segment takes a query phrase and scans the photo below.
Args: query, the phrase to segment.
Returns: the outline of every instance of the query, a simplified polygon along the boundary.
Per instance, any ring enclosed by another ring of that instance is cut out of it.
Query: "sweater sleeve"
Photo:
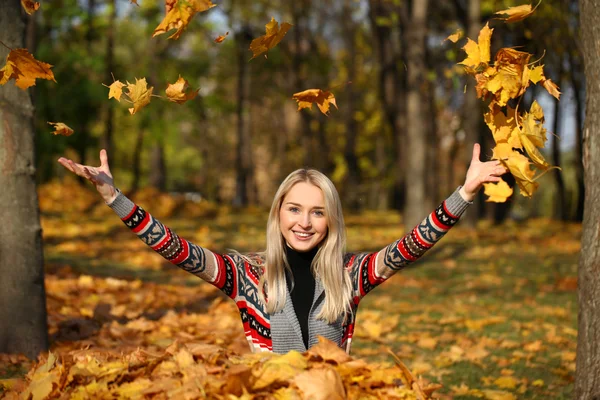
[[[460,217],[472,202],[465,201],[459,193],[460,186],[418,225],[403,237],[378,252],[369,253],[349,254],[346,258],[346,264],[351,274],[355,299],[360,299],[376,287],[387,280],[398,271],[418,260],[444,236],[458,221]]]
[[[141,207],[137,205],[119,191],[118,195],[109,205],[127,226],[131,230],[149,247],[164,258],[182,269],[199,277],[223,291],[228,297],[235,299],[237,295],[239,275],[237,266],[239,263],[236,255],[222,255],[196,245],[180,237],[168,227],[164,225]]]

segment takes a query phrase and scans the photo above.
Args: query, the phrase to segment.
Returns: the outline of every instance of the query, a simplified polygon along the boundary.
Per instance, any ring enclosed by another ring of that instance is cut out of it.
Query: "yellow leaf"
[[[526,18],[532,14],[536,10],[530,5],[520,5],[522,6],[511,7],[505,10],[499,11],[494,14],[502,15],[497,19],[503,20],[507,23],[517,22],[522,20]]]
[[[122,88],[126,85],[124,84],[118,80],[112,83],[109,87],[109,92],[108,99],[114,98],[118,101],[120,102],[120,100],[122,93]]]
[[[133,103],[133,108],[129,108],[130,113],[133,115],[142,108],[149,104],[153,89],[153,87],[147,88],[147,82],[145,78],[139,79],[136,78],[136,83],[134,84],[127,82],[127,88],[128,92],[127,95]]]
[[[178,29],[175,33],[168,38],[171,39],[178,39],[190,22],[193,17],[196,13],[206,11],[215,6],[210,0],[177,0],[175,4],[171,6],[162,22],[159,25],[154,31],[153,37],[167,32],[173,29]]]
[[[27,14],[31,15],[39,9],[40,5],[40,3],[35,1],[29,0],[21,0],[21,4]]]
[[[283,38],[292,26],[292,25],[283,21],[280,28],[277,21],[272,17],[271,21],[265,25],[266,29],[266,34],[260,37],[253,39],[250,45],[250,49],[253,53],[252,59],[276,46]]]
[[[305,398],[315,400],[341,400],[346,399],[346,395],[342,379],[335,369],[331,368],[321,369],[323,368],[316,368],[301,373],[294,378],[294,382],[303,394]]]
[[[6,65],[0,71],[0,85],[4,85],[9,79],[15,79],[16,86],[24,90],[31,86],[34,86],[36,78],[56,81],[51,70],[52,65],[37,60],[25,49],[16,49],[9,52]]]
[[[455,43],[462,37],[464,33],[462,29],[458,29],[456,32],[448,36],[444,41],[448,40],[454,43]]]
[[[504,203],[513,193],[513,189],[502,179],[499,183],[484,183],[484,192],[489,198],[485,200],[488,202]]]
[[[542,379],[538,379],[532,382],[532,386],[539,387],[543,387],[544,385],[544,381]]]
[[[328,340],[321,336],[318,336],[319,343],[311,347],[308,351],[309,356],[319,358],[327,362],[333,361],[337,364],[341,364],[353,360],[347,353],[334,343],[332,341]]]
[[[178,80],[173,84],[169,84],[166,90],[166,94],[169,100],[176,103],[181,104],[185,103],[186,101],[194,99],[198,95],[199,89],[194,90],[190,92],[186,93],[185,92],[189,87],[188,81],[179,76]]]
[[[520,139],[523,146],[533,163],[540,168],[546,169],[549,165],[536,147],[543,147],[546,140],[546,130],[541,122],[537,122],[532,114],[526,112],[523,122],[523,130],[519,131],[520,135]]]
[[[292,98],[298,101],[298,111],[304,108],[308,108],[311,109],[313,103],[316,103],[320,110],[323,114],[327,115],[329,111],[329,104],[333,104],[337,108],[336,100],[333,94],[328,91],[324,91],[320,89],[309,89],[304,91],[300,92],[294,94]]]
[[[462,48],[467,54],[467,58],[460,63],[459,63],[473,70],[485,69],[490,60],[490,50],[491,36],[494,29],[490,29],[488,23],[479,32],[478,43],[469,38],[467,40],[467,44]]]
[[[545,80],[545,78],[543,70],[543,65],[539,65],[531,69],[529,77],[530,81],[535,84],[543,80]]]
[[[505,106],[509,100],[518,96],[522,88],[522,80],[521,75],[522,71],[519,71],[511,65],[506,65],[508,66],[499,67],[496,74],[488,81],[485,87],[489,92],[493,93],[498,101],[498,106]]]
[[[543,86],[548,92],[550,94],[554,97],[559,100],[560,98],[561,93],[557,85],[549,79],[544,79],[541,81]]]
[[[504,376],[495,380],[494,383],[497,386],[503,389],[515,389],[518,383],[518,380],[512,376]]]
[[[46,122],[49,124],[53,126],[55,131],[51,132],[55,135],[71,136],[74,132],[72,129],[65,124],[61,122],[53,123],[55,122]]]
[[[517,127],[516,121],[514,117],[514,109],[508,107],[508,115],[505,115],[503,111],[498,107],[495,107],[484,115],[484,120],[492,132],[492,134],[496,143],[507,142],[511,134]]]
[[[264,363],[260,369],[255,369],[253,373],[255,380],[253,385],[253,389],[263,389],[278,381],[286,381],[293,378],[307,368],[308,364],[306,360],[302,354],[296,351],[291,351],[283,355],[275,355],[269,360]]]
[[[517,400],[517,397],[513,394],[509,392],[498,390],[482,390],[483,395],[486,400]]]
[[[437,339],[428,337],[425,337],[420,339],[417,343],[417,346],[424,349],[428,349],[432,350],[436,348],[438,341]]]

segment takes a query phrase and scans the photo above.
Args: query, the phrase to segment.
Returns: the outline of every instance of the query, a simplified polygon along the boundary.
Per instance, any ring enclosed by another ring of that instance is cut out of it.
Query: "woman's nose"
[[[312,224],[310,219],[310,215],[308,214],[303,214],[299,222],[299,225],[304,228],[310,228]]]

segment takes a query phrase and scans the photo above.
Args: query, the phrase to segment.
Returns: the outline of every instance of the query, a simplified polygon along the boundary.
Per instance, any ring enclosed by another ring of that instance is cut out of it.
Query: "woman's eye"
[[[288,210],[290,211],[293,212],[297,212],[300,210],[296,207],[292,207]]]
[[[315,214],[316,215],[320,217],[324,216],[324,212],[322,211],[316,211],[314,212]]]

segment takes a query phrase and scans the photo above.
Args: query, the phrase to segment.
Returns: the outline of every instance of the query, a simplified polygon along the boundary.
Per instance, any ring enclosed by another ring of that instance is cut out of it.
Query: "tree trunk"
[[[164,150],[164,139],[160,137],[156,139],[156,140],[151,150],[150,161],[150,167],[149,182],[151,186],[163,192],[166,191],[166,183],[167,179],[166,168],[166,164]]]
[[[600,245],[600,187],[598,183],[600,179],[600,8],[597,0],[580,0],[580,16],[581,38],[586,80],[586,114],[583,137],[583,153],[584,179],[586,187],[581,250],[578,271],[578,301],[579,305],[578,322],[578,333],[574,400],[600,400]]]
[[[116,8],[115,0],[108,0],[109,14],[109,19],[107,31],[106,64],[106,70],[105,75],[106,82],[113,82],[113,74],[115,66],[114,61],[114,38],[115,34]],[[109,157],[115,158],[113,143],[113,135],[114,113],[113,102],[107,101],[109,102],[105,102],[107,109],[105,124],[105,128],[102,140],[102,147],[106,150]]]
[[[474,86],[476,81],[470,79],[467,90],[465,94],[465,101],[462,114],[463,122],[463,127],[466,136],[464,158],[465,174],[472,158],[472,148],[474,144],[479,141],[480,133],[480,120],[483,114],[477,111],[481,109]],[[481,17],[481,0],[469,0],[468,7],[468,25],[467,29],[469,38],[477,38],[479,34]],[[471,210],[467,210],[462,219],[464,225],[474,229],[481,213],[481,209],[483,206],[482,202],[476,201]],[[486,153],[482,146],[482,155]]]
[[[561,170],[557,169],[553,171],[556,187],[556,195],[554,199],[554,217],[566,222],[568,218],[568,206],[566,203],[566,189]],[[555,103],[554,111],[553,132],[555,135],[552,139],[552,150],[553,164],[558,167],[561,167],[560,139],[561,135],[559,133],[562,114],[560,104],[558,100],[554,98],[554,105]],[[559,68],[559,78],[562,74],[562,68]]]
[[[426,137],[425,133],[427,128],[426,117],[424,110],[424,100],[422,93],[425,76],[425,41],[427,25],[426,15],[427,17],[428,0],[413,1],[410,24],[406,33],[407,37],[407,62],[408,76],[407,107],[407,143],[405,177],[407,184],[406,203],[403,218],[405,229],[410,229],[421,221],[428,214],[426,192],[426,175],[429,169],[426,163]]]
[[[41,352],[48,349],[47,324],[44,279],[42,240],[38,200],[35,182],[35,148],[33,126],[33,107],[29,92],[18,88],[11,81],[0,89],[0,178],[1,195],[0,220],[4,223],[0,233],[0,322],[0,353],[22,353],[33,359]],[[0,1],[0,41],[14,49],[25,47],[25,25],[20,2],[16,0]],[[9,52],[5,47],[0,44],[0,59],[4,60]]]
[[[577,202],[574,217],[575,221],[583,222],[583,214],[585,194],[584,176],[582,159],[583,155],[582,145],[583,125],[583,119],[582,112],[583,108],[582,93],[582,83],[579,74],[581,70],[580,60],[570,50],[569,54],[570,74],[570,78],[574,93],[576,124],[576,152],[575,163],[577,186]]]

